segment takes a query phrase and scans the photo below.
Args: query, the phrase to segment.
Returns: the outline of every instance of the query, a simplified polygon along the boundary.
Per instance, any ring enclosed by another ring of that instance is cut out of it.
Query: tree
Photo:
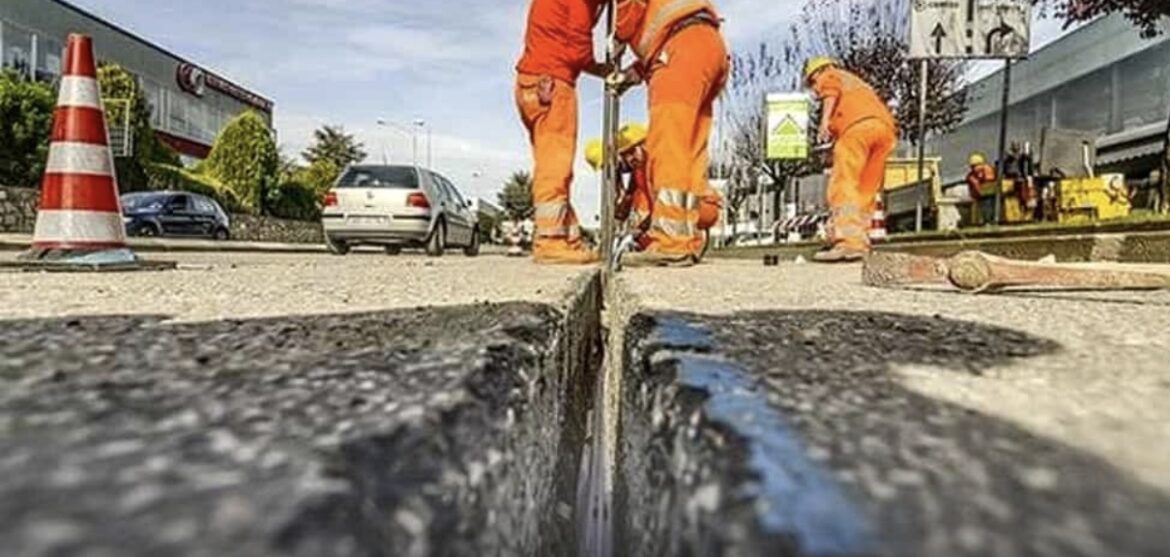
[[[1170,3],[1165,0],[1034,0],[1034,3],[1040,6],[1044,15],[1053,15],[1066,21],[1066,27],[1076,23],[1090,21],[1100,16],[1115,13],[1122,13],[1140,29],[1143,37],[1152,37],[1160,34],[1158,19],[1170,16]]]
[[[344,127],[327,125],[314,131],[314,144],[307,148],[301,156],[310,164],[322,161],[330,161],[339,170],[349,165],[358,163],[365,159],[368,154],[363,150],[364,145],[356,141],[353,135],[344,133]]]
[[[49,140],[55,103],[52,89],[44,84],[26,81],[19,74],[9,71],[0,71],[0,127],[0,185],[31,187],[38,187],[48,155]]]
[[[729,212],[736,214],[744,200],[757,191],[767,176],[774,192],[783,188],[790,178],[818,172],[822,166],[819,160],[778,162],[763,160],[763,97],[770,91],[798,91],[803,89],[803,63],[812,56],[825,55],[835,58],[847,69],[866,79],[889,104],[898,121],[901,137],[912,143],[918,142],[919,64],[909,60],[905,38],[908,30],[909,0],[807,0],[795,22],[783,31],[777,44],[762,43],[753,51],[735,53],[728,88],[723,100],[724,141],[717,160],[721,173],[730,174],[727,196]],[[965,65],[961,62],[940,60],[929,62],[927,131],[933,133],[949,131],[962,121],[968,105],[967,92],[962,88]],[[815,129],[810,129],[810,144],[814,141]],[[812,116],[815,121],[820,115],[815,111]]]
[[[524,220],[530,218],[533,213],[532,188],[532,178],[529,172],[523,171],[517,171],[505,182],[503,190],[496,195],[498,202],[513,220]]]
[[[157,138],[151,124],[151,107],[133,75],[119,65],[111,63],[102,63],[98,69],[98,80],[102,96],[106,101],[107,127],[128,121],[126,111],[129,110],[129,128],[132,135],[132,154],[128,157],[119,157],[114,161],[121,191],[136,191],[148,189],[152,186],[149,166],[157,164],[176,166],[181,164],[178,156],[172,149]]]
[[[280,162],[279,155],[272,133],[264,119],[254,111],[249,110],[231,120],[216,139],[209,156],[200,169],[230,190],[240,201],[242,208],[264,213],[263,203],[269,187],[276,185]]]

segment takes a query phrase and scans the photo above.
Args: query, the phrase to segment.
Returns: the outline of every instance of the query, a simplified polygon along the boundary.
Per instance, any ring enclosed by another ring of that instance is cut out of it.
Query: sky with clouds
[[[528,0],[207,0],[176,2],[132,0],[70,0],[276,101],[275,123],[282,148],[289,154],[299,153],[310,140],[313,129],[325,124],[340,124],[364,142],[372,160],[411,161],[411,135],[403,131],[416,119],[424,119],[432,131],[433,166],[471,195],[492,199],[510,172],[530,166],[527,139],[513,103],[514,64],[520,52]],[[724,31],[733,48],[744,48],[776,35],[797,11],[804,0],[715,0],[727,22]],[[580,87],[582,139],[598,135],[601,117],[601,90],[596,81],[584,79]],[[579,162],[573,198],[585,220],[596,214],[599,187],[595,175]],[[623,109],[630,120],[644,117],[645,96],[636,92],[626,98]],[[1044,42],[1060,33],[1050,22],[1037,30],[1037,41]],[[379,118],[398,126],[377,126]],[[426,152],[424,138],[419,152]]]

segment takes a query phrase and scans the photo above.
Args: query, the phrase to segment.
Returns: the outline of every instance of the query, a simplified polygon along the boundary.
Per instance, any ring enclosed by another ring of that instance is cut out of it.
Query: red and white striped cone
[[[87,36],[72,33],[68,39],[64,70],[51,135],[51,145],[42,184],[41,198],[30,255],[34,259],[64,260],[101,254],[100,259],[116,262],[134,261],[134,256],[127,248],[112,154],[98,85],[92,39]]]
[[[880,195],[876,202],[876,207],[871,219],[868,235],[871,242],[876,242],[885,241],[888,237],[885,209],[883,200]]]

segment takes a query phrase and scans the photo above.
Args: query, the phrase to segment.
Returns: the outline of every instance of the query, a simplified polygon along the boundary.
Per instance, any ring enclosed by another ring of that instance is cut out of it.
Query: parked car
[[[126,231],[132,236],[151,237],[174,236],[211,238],[217,240],[230,240],[230,221],[227,214],[217,202],[203,195],[188,192],[161,191],[128,193],[120,197]]]
[[[459,247],[468,256],[478,256],[481,236],[477,233],[478,217],[472,206],[448,179],[432,171],[412,166],[378,165],[348,166],[325,197],[322,215],[322,224],[327,245],[332,254],[344,255],[358,245],[382,246],[390,255],[399,254],[403,248],[423,248],[430,256],[442,256],[448,247]]]

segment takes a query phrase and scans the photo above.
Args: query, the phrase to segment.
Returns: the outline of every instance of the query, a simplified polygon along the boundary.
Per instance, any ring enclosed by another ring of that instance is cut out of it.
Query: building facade
[[[249,109],[262,115],[271,125],[274,106],[272,101],[95,15],[62,0],[1,0],[0,5],[0,64],[29,78],[44,81],[55,81],[61,73],[65,41],[70,32],[92,36],[99,61],[116,63],[135,75],[151,107],[153,127],[160,139],[174,148],[187,160],[206,158],[215,137],[231,118]]]
[[[1170,112],[1170,22],[1162,22],[1163,35],[1152,39],[1143,39],[1132,24],[1119,15],[1098,19],[1032,54],[1028,59],[1013,65],[1009,114],[1008,141],[1039,145],[1044,127],[1089,132],[1097,136],[1098,166],[1103,170],[1141,176],[1156,168],[1164,148]],[[943,177],[949,182],[961,180],[966,171],[967,154],[980,151],[992,158],[996,156],[1003,88],[1002,70],[972,84],[969,89],[972,104],[964,121],[955,131],[930,141],[933,153],[943,155]]]

